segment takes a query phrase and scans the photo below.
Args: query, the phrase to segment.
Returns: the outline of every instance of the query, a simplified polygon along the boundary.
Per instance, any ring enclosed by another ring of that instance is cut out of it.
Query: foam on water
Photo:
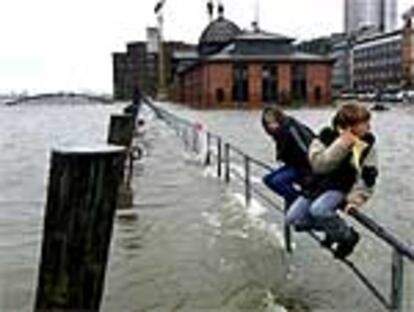
[[[245,207],[247,214],[256,227],[264,231],[268,232],[273,239],[276,245],[285,248],[285,245],[282,231],[281,231],[276,223],[270,223],[265,220],[261,217],[269,211],[269,208],[266,207],[254,198],[252,198],[250,203],[247,207],[245,204],[245,199],[243,194],[237,193],[233,193],[232,196],[240,206]]]

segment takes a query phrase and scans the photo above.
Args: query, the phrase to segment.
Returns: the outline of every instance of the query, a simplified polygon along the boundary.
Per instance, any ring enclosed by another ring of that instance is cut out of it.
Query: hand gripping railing
[[[399,312],[403,312],[403,307],[404,297],[410,294],[403,294],[404,282],[404,258],[408,260],[410,264],[414,264],[414,249],[366,215],[359,211],[354,210],[349,213],[354,219],[393,249],[392,255],[391,274],[391,290],[388,300],[386,297],[354,263],[346,259],[338,259],[347,266],[388,311]],[[233,175],[243,181],[246,205],[250,204],[253,192],[263,200],[282,213],[286,211],[251,183],[251,174],[252,164],[268,172],[273,169],[271,166],[261,161],[250,156],[228,142],[224,142],[220,136],[206,131],[207,151],[205,165],[212,165],[212,156],[216,156],[217,170],[217,176],[221,178],[224,164],[224,179],[227,184],[231,179],[231,158],[232,154],[238,155],[243,159],[244,175],[233,172]],[[193,128],[194,124],[165,110],[151,103],[147,103],[156,113],[161,118],[169,125],[176,130],[178,135],[182,137],[191,133],[196,136],[194,131],[180,131],[176,129]],[[289,227],[284,225],[284,238],[287,252],[292,252],[291,235]],[[314,232],[308,232],[311,237],[320,243],[321,239]],[[186,138],[182,138],[187,144],[191,141]],[[215,155],[213,155],[213,147],[215,147]]]

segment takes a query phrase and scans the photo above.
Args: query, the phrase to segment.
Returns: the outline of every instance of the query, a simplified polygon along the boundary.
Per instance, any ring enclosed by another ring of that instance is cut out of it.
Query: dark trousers
[[[263,177],[263,181],[265,185],[280,196],[285,199],[287,206],[290,206],[296,199],[299,195],[299,191],[293,186],[299,181],[299,175],[296,169],[290,166],[285,165],[267,174]]]

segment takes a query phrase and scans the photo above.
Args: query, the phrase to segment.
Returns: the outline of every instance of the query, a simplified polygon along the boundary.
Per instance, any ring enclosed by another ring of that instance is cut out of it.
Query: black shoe
[[[326,235],[325,238],[320,241],[320,245],[325,248],[330,249],[331,249],[332,245],[336,242],[328,235]]]
[[[342,259],[344,259],[352,253],[360,238],[359,234],[352,228],[350,228],[350,232],[347,238],[344,239],[339,242],[337,247],[334,253],[335,258]]]
[[[297,232],[307,232],[313,229],[312,225],[310,224],[297,224],[299,225],[294,225],[294,230]]]

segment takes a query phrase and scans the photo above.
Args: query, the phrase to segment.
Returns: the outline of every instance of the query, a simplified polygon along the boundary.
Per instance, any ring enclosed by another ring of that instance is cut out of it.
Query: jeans
[[[293,167],[285,165],[271,172],[263,177],[263,181],[266,186],[279,195],[285,199],[287,206],[289,206],[297,199],[299,195],[299,191],[295,189],[294,184],[298,182],[299,176],[298,172]]]
[[[298,230],[310,230],[312,229],[324,231],[331,240],[338,241],[345,239],[350,235],[350,229],[346,224],[344,220],[339,217],[336,211],[345,198],[345,194],[342,192],[334,190],[330,190],[322,194],[314,200],[301,196],[293,203],[286,214],[285,221],[287,225],[293,225]]]

